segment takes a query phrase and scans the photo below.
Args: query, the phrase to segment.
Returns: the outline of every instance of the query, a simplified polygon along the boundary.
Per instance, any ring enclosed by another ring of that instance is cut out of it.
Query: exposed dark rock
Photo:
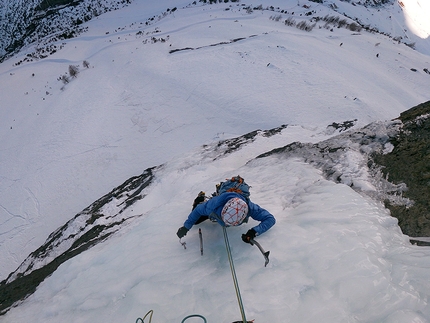
[[[393,205],[386,200],[386,207],[390,209],[392,216],[396,217],[403,232],[412,237],[430,237],[430,101],[403,112],[398,119],[404,124],[400,132],[397,137],[390,139],[395,148],[388,154],[375,154],[372,159],[378,164],[384,167],[381,169],[391,182],[398,184],[405,183],[408,189],[402,194],[413,201],[413,206],[408,207]],[[417,243],[421,245],[430,245],[429,243],[421,242]]]
[[[269,130],[261,131],[263,130],[256,130],[239,137],[234,138],[225,140],[219,141],[216,147],[212,148],[217,154],[214,161],[223,155],[231,153],[239,149],[244,145],[252,142],[256,139],[258,135],[265,137],[269,137],[280,133],[283,129],[287,128],[287,125],[282,125],[282,126]],[[220,155],[219,152],[224,152]]]
[[[188,47],[170,50],[169,53],[172,54],[177,52],[182,51],[196,50],[204,48],[217,46],[222,45],[226,45],[234,43],[239,41],[244,40],[248,38],[252,38],[258,36],[256,35],[250,35],[252,36],[238,38],[230,40],[230,41],[221,42],[203,46],[198,47],[194,48],[192,47]]]
[[[357,122],[357,118],[353,120],[345,121],[341,123],[333,122],[330,126],[329,124],[328,128],[332,128],[336,130],[339,130],[339,132],[342,132],[354,127]]]

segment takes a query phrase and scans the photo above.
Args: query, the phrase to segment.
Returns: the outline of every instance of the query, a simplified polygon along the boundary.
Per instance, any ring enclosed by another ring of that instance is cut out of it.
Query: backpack
[[[238,175],[239,176],[233,177],[230,179],[225,179],[227,180],[216,185],[216,191],[215,195],[220,195],[226,192],[235,192],[242,195],[248,201],[249,201],[250,191],[249,193],[250,186],[245,182],[243,178]]]

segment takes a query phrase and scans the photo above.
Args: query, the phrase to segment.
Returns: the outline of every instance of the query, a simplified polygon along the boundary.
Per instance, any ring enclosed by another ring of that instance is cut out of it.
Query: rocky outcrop
[[[387,179],[391,182],[397,184],[406,183],[407,190],[404,191],[403,196],[408,198],[414,202],[409,206],[395,205],[386,199],[385,203],[387,208],[390,209],[392,216],[396,217],[403,232],[411,237],[430,237],[430,100],[402,113],[398,119],[402,122],[402,126],[398,134],[390,140],[394,148],[389,154],[376,154],[372,156],[375,163],[382,166],[382,170]],[[429,242],[413,241],[420,245],[430,245]]]

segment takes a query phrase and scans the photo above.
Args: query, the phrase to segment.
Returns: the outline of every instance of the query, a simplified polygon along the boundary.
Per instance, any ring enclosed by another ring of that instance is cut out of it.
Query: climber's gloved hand
[[[242,240],[246,243],[250,243],[250,240],[255,238],[256,234],[256,231],[253,229],[249,229],[251,230],[248,230],[246,234],[242,234]]]
[[[177,235],[180,239],[186,235],[189,230],[185,227],[184,226],[180,228],[179,228],[177,232]]]

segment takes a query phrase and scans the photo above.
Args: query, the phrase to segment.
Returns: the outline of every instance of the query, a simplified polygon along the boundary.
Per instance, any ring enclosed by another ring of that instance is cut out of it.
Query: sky
[[[270,18],[276,13],[266,10],[247,13],[239,6],[227,4],[187,6],[187,1],[165,1],[152,2],[136,1],[127,8],[103,15],[88,23],[88,32],[67,41],[63,49],[48,58],[15,66],[31,48],[0,65],[1,92],[0,149],[0,259],[0,279],[6,278],[49,234],[114,187],[147,168],[165,163],[147,197],[130,211],[143,216],[114,237],[60,266],[24,303],[1,318],[1,322],[41,321],[45,322],[132,321],[154,308],[154,321],[173,322],[197,311],[211,322],[240,320],[221,229],[213,223],[202,223],[205,246],[204,256],[199,255],[197,230],[189,232],[185,251],[174,234],[184,221],[196,194],[201,190],[210,192],[220,180],[240,174],[251,183],[253,201],[272,212],[278,220],[276,226],[258,239],[271,253],[271,261],[265,269],[259,251],[239,240],[246,226],[228,230],[247,316],[258,321],[323,322],[430,322],[428,271],[430,251],[411,245],[385,207],[344,185],[326,181],[320,171],[296,158],[272,157],[250,162],[259,154],[296,141],[317,143],[337,134],[327,130],[330,123],[357,119],[356,127],[392,119],[412,107],[429,99],[430,76],[422,70],[430,67],[428,40],[417,41],[416,51],[381,34],[317,27],[308,33]],[[268,129],[289,124],[281,134],[268,138],[262,137],[233,154],[214,161],[202,147],[258,129]],[[403,11],[394,3],[389,20],[382,12],[363,10],[360,17],[395,32],[407,29]],[[310,9],[322,16],[336,13],[314,2],[263,1],[264,5],[280,6],[300,21]],[[79,76],[66,85],[56,79],[68,72],[68,65],[79,65]],[[362,165],[351,157],[350,172]],[[158,15],[175,6],[180,9],[163,17]],[[341,10],[353,10],[345,2],[336,2]],[[89,68],[83,68],[83,60],[89,61]],[[149,26],[144,23],[156,16]],[[194,50],[169,51],[187,48]]]
[[[423,0],[409,0],[405,1],[401,1],[401,6],[404,12],[405,19],[408,27],[410,28],[413,33],[421,38],[426,39],[430,36],[430,21],[428,18],[430,14],[430,2]]]

